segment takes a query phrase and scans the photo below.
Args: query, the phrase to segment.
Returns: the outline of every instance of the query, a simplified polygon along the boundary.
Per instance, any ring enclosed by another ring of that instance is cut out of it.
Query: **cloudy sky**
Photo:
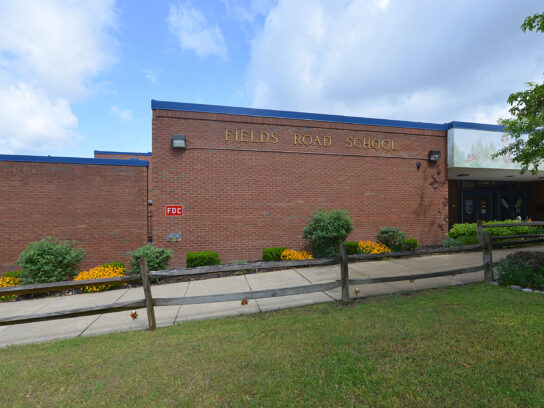
[[[167,1],[125,0],[19,0],[0,2],[0,154],[35,154],[92,157],[94,150],[151,151],[151,99],[349,115],[439,123],[455,120],[492,123],[507,115],[506,97],[512,92],[523,89],[526,81],[542,81],[544,70],[544,35],[519,31],[525,16],[544,11],[543,2],[535,0],[220,0]]]

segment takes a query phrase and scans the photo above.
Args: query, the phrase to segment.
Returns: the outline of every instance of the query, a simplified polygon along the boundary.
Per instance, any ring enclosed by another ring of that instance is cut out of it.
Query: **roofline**
[[[152,152],[146,152],[148,153],[140,152],[131,152],[111,151],[106,151],[94,150],[94,154],[108,154],[125,155],[129,155],[148,156],[152,156]]]
[[[467,122],[452,121],[447,124],[447,128],[448,130],[452,128],[469,129],[489,131],[502,132],[506,132],[506,128],[502,126],[498,125],[484,124],[479,123]]]
[[[38,156],[24,155],[8,155],[0,154],[0,161],[26,162],[47,163],[56,163],[79,164],[102,165],[129,166],[148,167],[148,160],[132,159],[127,160],[115,159],[85,158],[71,157]]]
[[[159,101],[151,99],[151,109],[182,111],[211,113],[269,117],[287,119],[295,119],[317,121],[332,122],[391,127],[421,129],[443,131],[447,131],[447,124],[441,124],[383,119],[366,118],[360,117],[299,112],[248,108],[201,104],[175,102]]]

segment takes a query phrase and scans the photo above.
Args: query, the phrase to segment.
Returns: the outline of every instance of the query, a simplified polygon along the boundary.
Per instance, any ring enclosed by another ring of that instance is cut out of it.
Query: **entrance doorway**
[[[465,180],[461,181],[457,181],[458,223],[475,222],[479,219],[486,220],[501,220],[514,219],[518,217],[525,219],[529,216],[528,209],[528,205],[530,182],[524,182],[484,181]]]

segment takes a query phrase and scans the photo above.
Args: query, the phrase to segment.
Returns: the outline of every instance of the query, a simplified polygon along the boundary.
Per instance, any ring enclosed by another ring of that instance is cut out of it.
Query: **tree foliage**
[[[535,175],[544,158],[544,83],[527,82],[527,90],[510,94],[507,102],[511,107],[509,111],[513,117],[509,119],[500,119],[499,124],[505,127],[505,131],[513,138],[511,143],[492,155],[492,158],[509,154],[513,161],[520,164],[522,173],[529,170]],[[528,31],[544,32],[544,13],[538,13],[526,18],[521,27],[524,32]]]
[[[522,31],[525,32],[529,29],[529,31],[544,32],[544,13],[537,13],[533,15],[526,18],[521,26]]]

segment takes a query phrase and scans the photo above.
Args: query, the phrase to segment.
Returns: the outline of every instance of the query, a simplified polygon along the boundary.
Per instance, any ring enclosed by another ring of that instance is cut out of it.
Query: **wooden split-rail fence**
[[[0,288],[0,296],[9,296],[26,294],[45,293],[81,288],[91,285],[107,285],[127,283],[142,283],[144,299],[68,310],[30,315],[6,317],[0,318],[0,326],[28,323],[85,316],[146,308],[150,331],[156,329],[155,307],[165,306],[199,304],[267,298],[322,292],[341,287],[342,301],[346,302],[350,300],[349,286],[415,280],[458,275],[484,271],[484,281],[493,281],[493,248],[544,242],[544,234],[504,236],[492,236],[483,229],[489,228],[512,227],[512,224],[501,224],[483,225],[478,221],[477,228],[478,244],[449,248],[427,249],[389,253],[348,255],[345,244],[340,245],[340,256],[336,258],[324,258],[295,261],[252,262],[241,264],[229,264],[188,268],[179,268],[149,272],[146,260],[142,258],[140,262],[141,273],[120,277],[91,280],[61,282]],[[280,268],[293,268],[331,265],[340,264],[340,279],[330,282],[300,286],[256,291],[198,296],[167,298],[153,298],[149,279],[156,279],[248,270],[258,270],[263,271]],[[358,279],[349,279],[349,261],[367,261],[381,259],[404,258],[435,254],[448,254],[476,250],[482,250],[482,264],[475,266],[443,271]],[[515,226],[544,226],[544,222],[515,223]],[[494,242],[493,239],[511,241]]]

